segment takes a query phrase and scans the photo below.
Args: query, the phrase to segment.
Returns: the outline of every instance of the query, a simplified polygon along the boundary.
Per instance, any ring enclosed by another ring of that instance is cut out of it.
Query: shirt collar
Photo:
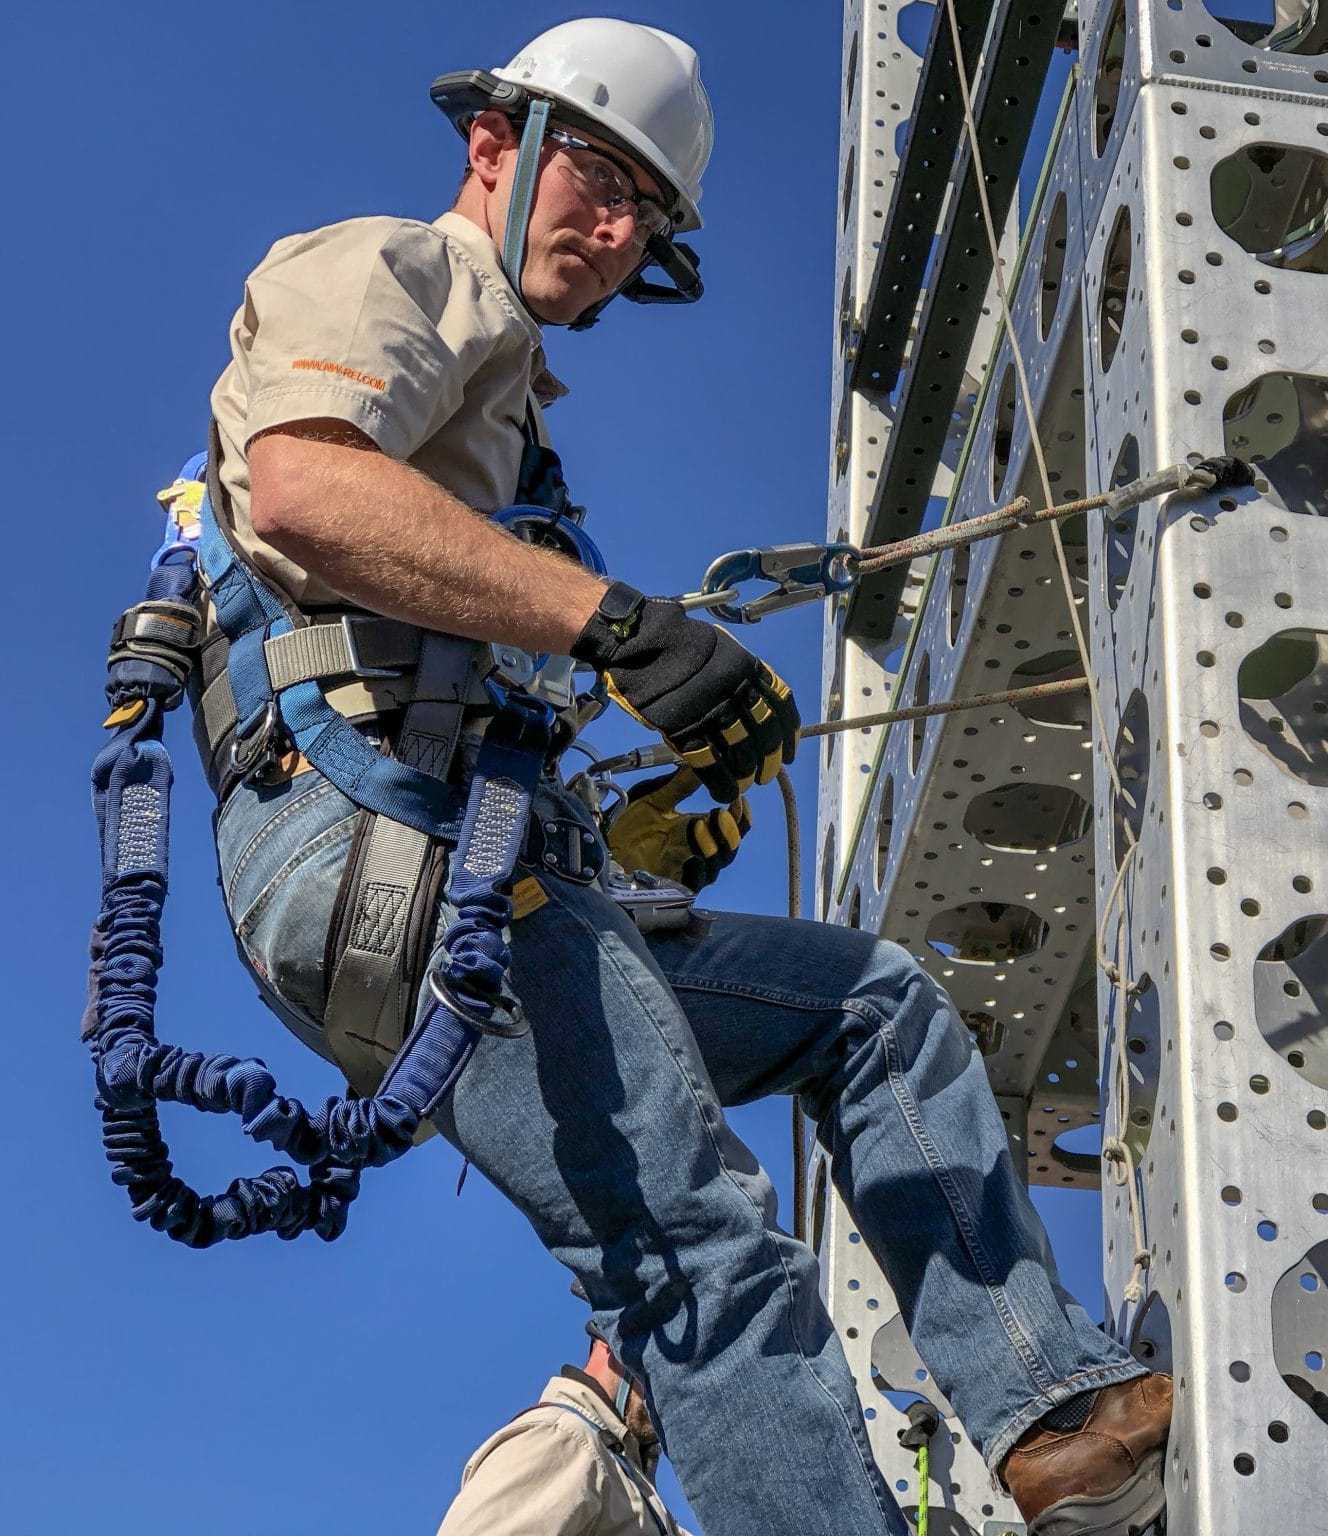
[[[493,239],[465,216],[450,210],[434,221],[434,226],[460,245],[474,265],[486,274],[510,301],[529,336],[532,346],[532,391],[541,407],[546,408],[569,393],[568,387],[549,370],[544,350],[542,330],[510,283],[503,268],[497,247]]]
[[[642,1465],[639,1444],[623,1419],[613,1407],[606,1393],[599,1383],[575,1366],[564,1365],[559,1374],[550,1379],[541,1397],[542,1402],[563,1402],[583,1413],[615,1439],[638,1467]]]
[[[434,226],[460,245],[474,265],[487,275],[511,303],[516,314],[527,331],[533,348],[538,348],[542,341],[542,330],[539,323],[530,313],[509,280],[503,268],[498,248],[492,238],[463,214],[450,210],[434,221]]]

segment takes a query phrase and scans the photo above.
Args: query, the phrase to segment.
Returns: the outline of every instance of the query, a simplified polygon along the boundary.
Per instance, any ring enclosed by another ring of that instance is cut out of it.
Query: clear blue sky
[[[195,1255],[134,1224],[100,1157],[88,1058],[76,1038],[98,871],[85,771],[99,740],[105,638],[115,612],[136,598],[160,526],[151,496],[204,439],[208,390],[226,360],[226,330],[246,273],[278,235],[373,211],[433,218],[449,201],[461,168],[460,143],[426,97],[431,78],[446,68],[495,65],[578,7],[539,0],[505,6],[235,0],[222,8],[144,0],[121,6],[51,0],[10,13],[0,105],[7,118],[4,389],[6,710],[4,931],[9,935],[5,1187],[9,1258],[0,1270],[5,1331],[0,1529],[21,1536],[96,1530],[99,1536],[338,1536],[432,1532],[470,1450],[583,1348],[582,1311],[521,1220],[475,1175],[455,1199],[456,1157],[439,1142],[368,1178],[340,1243],[263,1239]],[[840,63],[840,7],[796,0],[662,2],[617,13],[670,26],[696,43],[719,117],[718,147],[706,187],[705,303],[689,312],[617,308],[593,334],[550,336],[552,363],[574,388],[550,421],[614,572],[653,592],[689,589],[721,549],[822,535],[827,454]],[[263,1055],[293,1093],[311,1099],[336,1087],[330,1070],[299,1050],[259,1005],[233,953],[214,884],[208,810],[182,717],[176,717],[177,805],[161,1033],[194,1047]],[[784,899],[779,800],[770,789],[754,805],[758,830],[714,904],[776,912]],[[167,1115],[180,1171],[205,1189],[268,1163],[229,1123]],[[800,694],[807,719],[819,717],[819,616],[808,612],[767,622],[753,637]],[[1097,1215],[1089,1196],[1059,1195],[1048,1207],[1069,1284],[1098,1311]],[[780,1100],[736,1117],[788,1202],[787,1104]],[[814,805],[814,753],[795,772],[806,811]],[[609,745],[639,739],[618,727],[598,737]]]

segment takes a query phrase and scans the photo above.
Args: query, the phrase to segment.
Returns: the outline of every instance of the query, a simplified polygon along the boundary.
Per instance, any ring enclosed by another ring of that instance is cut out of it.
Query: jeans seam
[[[661,1041],[693,1098],[700,1115],[701,1126],[723,1177],[737,1196],[751,1208],[761,1225],[763,1243],[772,1249],[784,1281],[788,1307],[786,1318],[789,1335],[804,1369],[823,1396],[833,1405],[849,1435],[873,1497],[885,1515],[895,1513],[882,1500],[876,1486],[880,1474],[868,1445],[862,1444],[850,1415],[817,1373],[808,1357],[794,1321],[796,1297],[795,1285],[786,1260],[767,1225],[762,1210],[737,1181],[725,1160],[706,1118],[696,1081],[679,1057],[660,1024],[648,999],[642,995],[616,955],[602,948],[604,955],[650,1019]],[[555,890],[549,890],[551,901],[584,929],[599,947],[601,935],[586,918],[567,904]]]
[[[1048,1362],[1040,1358],[1031,1339],[1016,1317],[1003,1287],[995,1275],[989,1256],[974,1225],[960,1191],[923,1124],[921,1115],[898,1061],[898,1043],[892,1023],[870,1005],[851,998],[844,1005],[847,1010],[878,1013],[878,1031],[885,1049],[888,1078],[895,1101],[915,1142],[940,1189],[989,1298],[994,1312],[1038,1392],[1045,1392],[1057,1386]]]
[[[271,835],[293,815],[305,809],[334,790],[335,786],[324,779],[312,789],[295,797],[261,826],[240,856],[232,873],[226,897],[229,907],[235,887],[248,864]],[[219,821],[218,834],[222,825]]]
[[[823,1011],[842,1011],[848,1003],[856,1000],[842,998],[817,998],[807,994],[784,992],[773,989],[707,981],[689,976],[676,978],[661,967],[661,972],[674,990],[703,992],[719,996],[729,996],[771,1003],[810,1012]]]
[[[325,829],[311,840],[300,845],[271,877],[234,925],[237,937],[245,941],[275,893],[295,872],[346,828],[354,823],[358,811]]]

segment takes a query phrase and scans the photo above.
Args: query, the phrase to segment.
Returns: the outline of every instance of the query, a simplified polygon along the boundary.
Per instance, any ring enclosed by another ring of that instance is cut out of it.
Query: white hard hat
[[[674,194],[680,231],[700,229],[701,178],[711,154],[714,138],[713,113],[701,79],[696,51],[676,36],[652,27],[609,18],[584,18],[553,27],[530,42],[506,67],[492,71],[497,78],[564,105],[640,161]]]

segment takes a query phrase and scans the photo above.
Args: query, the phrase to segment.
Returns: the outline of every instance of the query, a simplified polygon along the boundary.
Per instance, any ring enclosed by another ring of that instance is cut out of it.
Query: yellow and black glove
[[[644,724],[660,733],[718,803],[732,803],[748,786],[768,783],[795,754],[800,720],[789,686],[721,627],[690,617],[677,601],[646,597],[623,582],[612,583],[574,644],[570,654],[605,673],[611,697]]]
[[[679,812],[678,804],[702,786],[695,772],[684,767],[634,785],[624,808],[612,820],[607,839],[611,854],[629,873],[637,869],[678,882],[696,892],[713,883],[736,856],[741,841],[752,825],[746,797],[739,796],[729,805],[701,813]]]

